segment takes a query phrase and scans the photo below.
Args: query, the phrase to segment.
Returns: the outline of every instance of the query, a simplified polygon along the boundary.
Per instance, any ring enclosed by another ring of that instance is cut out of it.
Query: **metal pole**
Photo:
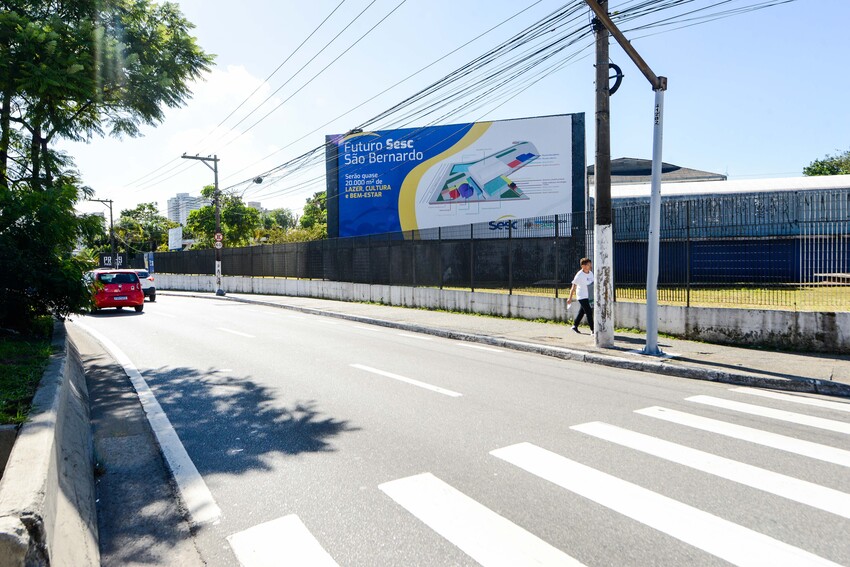
[[[661,206],[660,183],[662,164],[661,160],[662,150],[664,89],[656,89],[655,94],[655,105],[653,139],[653,152],[651,176],[650,219],[648,242],[647,276],[646,343],[642,354],[657,356],[664,354],[658,346],[657,284],[658,280],[660,247],[660,214]]]
[[[513,283],[513,272],[512,249],[512,225],[509,220],[508,229],[508,277],[509,295],[512,295]]]
[[[554,251],[554,280],[555,284],[554,297],[558,300],[559,294],[559,250],[558,242],[559,232],[559,217],[556,213],[555,218],[555,228]]]
[[[217,156],[213,155],[214,186],[215,211],[216,229],[216,234],[221,234],[220,211],[220,196],[217,165],[218,161]],[[215,265],[216,287],[216,296],[224,296],[225,292],[223,291],[221,283],[222,277],[222,254],[223,242],[221,246],[216,245],[215,250]]]
[[[594,321],[595,330],[594,339],[596,346],[603,348],[612,348],[614,344],[613,295],[613,242],[611,222],[611,184],[609,74],[609,30],[602,22],[599,14],[607,14],[607,0],[587,0],[597,16],[594,25],[596,36],[596,152],[594,176],[595,192],[594,259],[594,271],[596,275]]]
[[[442,246],[441,227],[438,227],[438,253],[437,251],[438,259],[438,266],[440,286],[439,289],[442,290],[444,283],[443,267],[442,258]]]
[[[474,263],[475,265],[474,256],[474,224],[470,224],[470,291],[474,293]]]

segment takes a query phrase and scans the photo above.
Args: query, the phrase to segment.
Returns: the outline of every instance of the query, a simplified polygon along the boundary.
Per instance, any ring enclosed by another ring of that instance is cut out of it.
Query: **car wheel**
[[[121,306],[117,307],[116,308],[117,311],[122,311],[123,309],[123,307]]]
[[[155,294],[152,294],[150,297],[150,301],[153,302],[157,301],[156,300],[156,298]]]
[[[143,303],[142,305],[140,305],[134,306],[135,311],[138,312],[142,312],[144,307]]]

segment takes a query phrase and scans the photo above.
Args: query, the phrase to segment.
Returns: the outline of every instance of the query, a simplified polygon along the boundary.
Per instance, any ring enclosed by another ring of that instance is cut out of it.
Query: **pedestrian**
[[[580,263],[581,269],[578,271],[573,279],[569,297],[567,303],[568,309],[575,295],[581,305],[572,327],[572,331],[580,333],[578,326],[586,315],[592,334],[594,331],[594,322],[590,296],[590,286],[594,284],[594,275],[592,271],[592,262],[587,258],[581,258]]]

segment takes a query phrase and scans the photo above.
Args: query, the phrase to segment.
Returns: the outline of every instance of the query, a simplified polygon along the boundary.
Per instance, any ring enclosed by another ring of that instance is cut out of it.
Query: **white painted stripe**
[[[382,330],[374,327],[359,325],[353,325],[353,327],[358,329],[371,331],[376,332],[380,332],[378,331]]]
[[[121,365],[133,384],[163,455],[176,483],[182,501],[188,511],[191,524],[196,526],[218,521],[221,512],[208,488],[185,449],[176,432],[141,374],[126,355],[111,341],[91,327],[78,323],[74,323],[101,343],[110,353],[115,360]]]
[[[309,531],[297,515],[292,514],[253,527],[227,537],[229,543],[242,567],[277,567],[283,565],[289,566],[334,567],[339,566]]]
[[[837,421],[793,412],[760,406],[709,396],[699,395],[686,398],[687,401],[740,412],[744,413],[812,427],[850,435],[850,423]]]
[[[411,338],[428,341],[433,340],[433,337],[431,337],[420,335],[405,333],[398,333],[398,336],[409,338]]]
[[[811,442],[743,426],[703,417],[661,407],[655,406],[635,411],[635,413],[702,430],[796,454],[850,468],[850,451]]]
[[[814,406],[839,411],[850,412],[850,403],[846,402],[833,401],[775,392],[775,391],[757,389],[746,387],[730,388],[731,391],[774,399],[805,405]]]
[[[456,345],[461,347],[474,349],[486,351],[491,352],[495,352],[499,353],[504,352],[500,349],[473,344],[465,342],[456,342]]]
[[[490,452],[491,454],[570,491],[736,565],[745,566],[798,567],[802,565],[813,566],[817,565],[832,566],[836,564],[808,552],[747,528],[589,467],[528,443],[521,443]]]
[[[413,385],[422,388],[453,397],[459,397],[463,394],[446,389],[392,373],[384,371],[360,364],[351,364],[352,367],[393,379]]]
[[[457,490],[428,472],[378,485],[380,489],[433,530],[485,567],[511,567],[536,565],[557,566],[581,566],[578,561]]]
[[[630,448],[769,493],[850,519],[850,494],[715,455],[601,422],[592,422],[571,427],[571,429]]]
[[[240,336],[241,336],[249,338],[256,338],[252,335],[233,330],[225,328],[218,327],[215,329],[225,332]]]
[[[321,317],[314,319],[317,322],[328,325],[338,325],[341,324],[337,321],[329,320],[325,318]]]

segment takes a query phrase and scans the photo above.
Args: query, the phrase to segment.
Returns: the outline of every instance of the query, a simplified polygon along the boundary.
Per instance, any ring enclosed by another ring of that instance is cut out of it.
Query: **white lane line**
[[[225,328],[218,327],[215,329],[225,332],[244,337],[251,338],[256,338],[254,337],[256,336]]]
[[[203,479],[200,475],[173,427],[143,377],[130,360],[113,342],[87,325],[74,323],[101,343],[122,367],[132,382],[165,459],[171,471],[181,498],[190,516],[190,523],[195,526],[215,522],[220,518],[221,512]]]
[[[771,408],[703,395],[686,398],[687,401],[740,412],[752,415],[774,419],[850,435],[850,423],[837,421],[793,412]]]
[[[465,342],[456,342],[455,344],[461,347],[474,349],[486,351],[491,352],[495,352],[499,353],[503,352],[501,349],[472,344]]]
[[[486,507],[429,473],[425,473],[380,484],[379,488],[391,498],[440,535],[485,567],[513,567],[529,565],[564,566],[582,566],[578,561]]]
[[[635,413],[702,430],[796,454],[843,466],[850,467],[850,451],[794,438],[757,429],[716,420],[661,407],[655,406],[635,411]]]
[[[241,567],[276,567],[280,565],[306,565],[318,567],[338,567],[338,565],[311,533],[297,515],[291,514],[226,537]]]
[[[762,390],[746,387],[729,388],[731,391],[790,402],[805,405],[820,407],[839,411],[850,412],[850,403],[844,402],[832,401],[780,393],[768,390]]]
[[[424,336],[420,335],[405,333],[398,333],[398,336],[428,341],[433,340],[433,337]]]
[[[226,538],[242,567],[276,567],[282,565],[321,567],[338,567],[338,565],[309,531],[297,515],[292,514],[253,527],[231,535]]]
[[[358,325],[353,325],[352,327],[357,329],[366,330],[374,332],[379,332],[382,330],[380,329],[368,326]]]
[[[684,446],[601,422],[592,422],[570,427],[571,429],[695,469],[707,473],[850,519],[850,494],[809,482]]]
[[[453,397],[459,397],[463,395],[457,392],[429,384],[420,381],[395,374],[359,364],[352,364],[349,366],[368,372],[376,374],[403,382],[422,388]]]
[[[313,319],[317,322],[328,325],[338,325],[341,324],[337,321],[329,320],[323,317],[318,317],[320,318]]]
[[[528,443],[521,443],[490,452],[495,456],[572,492],[736,565],[747,566],[798,567],[802,565],[813,566],[817,565],[832,566],[836,564],[806,551],[631,483],[594,469]]]

